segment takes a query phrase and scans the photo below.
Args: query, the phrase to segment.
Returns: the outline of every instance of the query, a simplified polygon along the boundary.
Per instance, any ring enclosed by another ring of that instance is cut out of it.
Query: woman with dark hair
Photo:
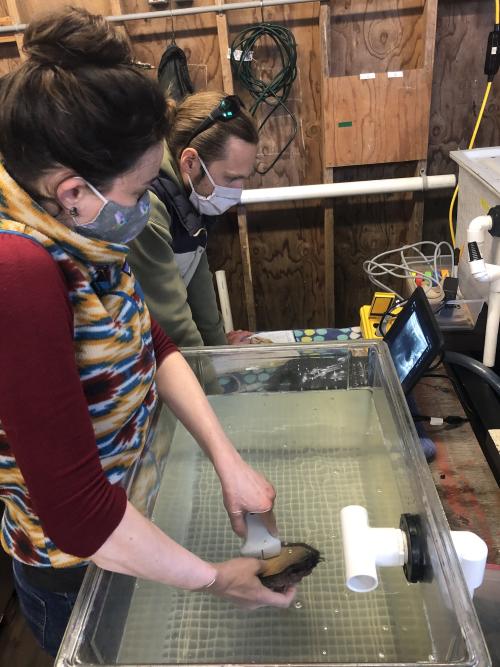
[[[170,539],[130,504],[120,483],[141,452],[158,397],[169,405],[210,458],[221,481],[224,502],[235,532],[244,535],[244,511],[268,512],[273,507],[274,487],[243,461],[223,431],[193,373],[172,342],[151,318],[127,262],[127,243],[143,230],[149,216],[148,185],[156,178],[161,162],[166,131],[165,103],[159,89],[134,66],[126,40],[102,19],[81,9],[70,9],[32,23],[25,32],[26,62],[2,79],[0,92],[0,496],[5,504],[1,538],[4,549],[11,555],[21,607],[40,642],[52,655],[56,653],[88,561],[107,569],[187,589],[214,593],[252,608],[262,605],[289,606],[295,591],[291,588],[283,595],[264,588],[257,577],[260,562],[247,557],[216,564],[205,562]]]

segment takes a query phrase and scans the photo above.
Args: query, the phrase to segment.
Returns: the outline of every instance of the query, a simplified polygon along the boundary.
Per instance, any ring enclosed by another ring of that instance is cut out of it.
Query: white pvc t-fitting
[[[467,585],[470,596],[472,597],[474,590],[480,586],[483,581],[488,551],[486,543],[477,535],[469,531],[451,531],[451,536]]]
[[[407,559],[407,545],[406,536],[400,529],[390,528],[369,528],[367,509],[357,505],[352,505],[343,508],[340,513],[347,588],[355,592],[371,592],[378,586],[377,566],[403,566]]]
[[[408,562],[408,547],[406,533],[400,529],[390,528],[370,528],[366,509],[357,505],[343,507],[340,513],[346,580],[347,587],[354,592],[371,592],[378,586],[377,566],[389,567],[394,566],[402,566]],[[468,531],[451,531],[451,536],[471,598],[475,589],[480,586],[483,580],[488,550],[486,543],[477,535]]]

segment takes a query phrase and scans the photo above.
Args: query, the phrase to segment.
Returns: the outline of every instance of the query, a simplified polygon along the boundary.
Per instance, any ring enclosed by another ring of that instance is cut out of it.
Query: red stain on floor
[[[447,448],[440,443],[439,438],[433,437],[437,450],[435,462],[436,471],[439,475],[438,490],[451,530],[471,530],[480,534],[488,545],[489,555],[494,561],[499,558],[494,547],[495,541],[491,531],[490,524],[478,500],[476,490],[470,483],[470,479],[454,466],[450,459]],[[474,469],[474,461],[470,460],[468,464],[460,466],[466,470]]]

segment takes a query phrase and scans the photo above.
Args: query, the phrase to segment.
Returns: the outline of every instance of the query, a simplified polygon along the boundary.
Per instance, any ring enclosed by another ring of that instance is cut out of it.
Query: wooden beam
[[[0,43],[16,43],[16,36],[13,32],[12,34],[4,34],[0,35]],[[0,17],[0,26],[12,25],[12,21],[11,17]]]
[[[110,0],[110,7],[112,16],[122,16],[123,12],[121,4],[121,0]],[[126,27],[125,23],[121,24],[115,28],[124,35],[130,40],[130,37]]]
[[[437,12],[438,0],[426,0],[424,12],[425,29],[424,46],[424,67],[432,73],[434,63],[435,43],[437,19]]]
[[[240,205],[237,213],[243,276],[248,327],[252,331],[256,331],[256,315],[251,265],[250,246],[248,231],[247,214],[244,206]],[[229,43],[229,34],[227,17],[227,13],[221,11],[216,14],[216,20],[219,48],[221,68],[224,92],[228,94],[234,94],[234,86],[230,62],[228,57]],[[224,5],[224,0],[216,0],[216,4],[220,6]]]
[[[223,83],[224,91],[228,94],[234,94],[234,87],[230,61],[228,57],[229,41],[229,35],[227,18],[227,14],[221,11],[216,14],[216,21],[220,55],[220,59]],[[224,5],[224,0],[216,0],[216,4],[220,6]]]
[[[405,243],[409,244],[421,241],[423,240],[423,227],[424,205],[424,192],[417,192],[412,192],[413,202],[413,208],[411,217],[409,223],[409,229]],[[421,176],[425,177],[427,168],[427,160],[419,160],[416,165],[416,176]]]
[[[7,11],[12,23],[14,24],[18,24],[22,23],[19,12],[18,6],[16,0],[6,0]],[[9,39],[4,41],[16,42],[19,54],[19,58],[22,60],[26,60],[27,56],[23,50],[23,34],[19,33],[15,33],[14,35],[8,37]]]
[[[325,299],[325,318],[327,327],[333,327],[335,319],[335,296],[334,291],[335,283],[334,268],[335,270],[334,251],[335,247],[334,240],[334,221],[333,200],[330,201],[324,205],[324,219],[323,223],[324,233],[325,281],[325,289],[324,293]],[[333,174],[334,170],[326,168],[324,172],[323,182],[334,182]]]
[[[330,55],[331,33],[330,29],[331,15],[329,2],[321,2],[319,18],[320,34],[320,53],[322,116],[322,154],[323,182],[330,183],[334,181],[333,169],[326,167],[326,136],[325,127],[326,123],[325,102],[327,98],[327,88],[330,75]],[[335,314],[335,296],[334,291],[335,281],[334,272],[335,268],[334,255],[334,222],[333,199],[323,204],[323,217],[325,284],[324,288],[325,310],[325,325],[329,327],[334,326]]]
[[[248,323],[248,329],[252,331],[256,331],[257,327],[255,303],[252,274],[251,262],[249,244],[247,219],[245,207],[240,205],[237,212],[239,233],[243,273],[244,287],[246,308]]]
[[[320,6],[319,22],[320,28],[320,63],[322,75],[322,85],[325,85],[325,79],[330,77],[330,64],[331,42],[331,32],[330,28],[331,20],[331,11],[329,1],[322,0]]]

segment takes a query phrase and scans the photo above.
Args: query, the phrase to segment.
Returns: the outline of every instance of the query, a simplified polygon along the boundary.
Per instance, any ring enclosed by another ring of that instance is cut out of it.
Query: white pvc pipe
[[[221,311],[225,333],[228,333],[234,330],[231,308],[225,272],[224,270],[217,270],[215,274]]]
[[[354,592],[370,592],[377,588],[378,584],[377,566],[403,566],[407,558],[407,548],[405,535],[400,529],[388,528],[369,528],[367,509],[357,505],[343,507],[340,513],[344,556],[344,561],[347,587]]]
[[[473,219],[469,224],[467,230],[467,243],[476,242],[481,245],[484,241],[484,234],[485,230],[491,229],[492,225],[492,220],[491,216],[487,215],[481,215]]]
[[[492,261],[496,266],[500,266],[500,238],[498,237],[493,237],[492,248]]]
[[[343,507],[340,513],[346,581],[347,588],[355,592],[371,592],[378,586],[377,566],[384,567],[403,566],[408,560],[408,549],[406,535],[400,529],[388,528],[370,528],[366,509],[357,505]],[[486,543],[477,535],[468,531],[450,531],[451,536],[471,598],[474,590],[480,586],[483,580],[488,550]]]
[[[483,364],[489,367],[493,367],[495,363],[498,333],[500,322],[500,293],[493,290],[496,283],[492,283],[490,288],[488,300],[488,309],[483,356]]]
[[[467,531],[451,531],[451,536],[466,582],[470,596],[472,597],[474,590],[480,586],[483,581],[488,551],[488,547],[484,541],[474,533]]]
[[[484,366],[493,367],[495,364],[497,343],[500,321],[500,239],[494,236],[492,246],[492,256],[493,264],[486,264],[483,257],[468,262],[471,274],[478,282],[489,282],[488,311],[484,342],[483,361]],[[479,251],[482,255],[481,249],[484,244],[484,234],[492,228],[493,222],[490,215],[482,215],[472,219],[467,228],[467,244],[476,243]]]
[[[486,264],[483,258],[478,260],[474,260],[469,262],[469,266],[471,273],[475,280],[482,283],[490,281],[490,277],[488,273]]]
[[[375,194],[387,194],[391,193],[453,188],[456,184],[456,177],[452,175],[436,175],[438,176],[400,178],[320,184],[301,186],[280,187],[243,190],[240,204],[246,205],[250,204],[313,199],[325,199],[348,196]]]
[[[309,2],[315,2],[316,0],[249,0],[249,1],[207,6],[189,7],[159,11],[141,12],[109,16],[105,17],[108,22],[116,22],[165,18],[187,15],[210,13],[222,13],[226,11],[274,6],[278,5],[301,4]],[[24,31],[28,24],[13,24],[15,25],[0,26],[0,33],[15,33]]]

